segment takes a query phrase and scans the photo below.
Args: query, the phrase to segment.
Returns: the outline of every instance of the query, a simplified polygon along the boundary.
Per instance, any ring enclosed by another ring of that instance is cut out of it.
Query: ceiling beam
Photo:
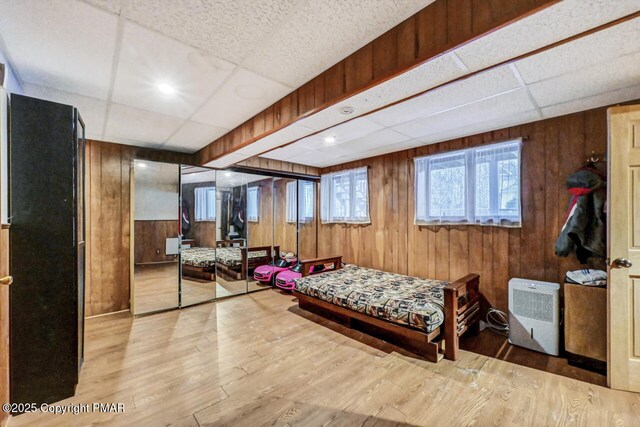
[[[200,150],[196,154],[197,163],[202,165],[233,152],[288,126],[301,119],[307,117],[394,77],[449,51],[499,29],[556,3],[561,0],[436,0],[436,1],[317,76],[279,101]]]

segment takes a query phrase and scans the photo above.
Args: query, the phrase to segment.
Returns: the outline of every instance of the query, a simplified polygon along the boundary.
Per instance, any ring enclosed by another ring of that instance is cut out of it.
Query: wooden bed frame
[[[250,270],[262,265],[266,264],[272,260],[270,253],[273,247],[273,252],[279,258],[280,246],[261,246],[251,247],[241,251],[242,260],[240,265],[233,267],[227,266],[216,261],[216,266],[201,267],[182,264],[182,269],[183,275],[207,280],[214,281],[216,273],[216,267],[221,276],[229,280],[244,280],[246,277],[246,270],[242,267],[247,265],[247,260],[248,252],[266,251],[266,255],[262,257],[252,258],[248,259],[248,269]],[[235,240],[227,240],[217,242],[217,247],[234,247],[235,244],[244,244],[244,239],[239,239]]]
[[[294,290],[293,295],[298,298],[300,308],[323,315],[328,312],[349,327],[364,324],[383,331],[385,335],[389,335],[402,346],[407,347],[433,362],[438,362],[443,356],[450,360],[457,360],[459,352],[459,337],[469,331],[474,334],[479,333],[480,306],[479,279],[479,274],[470,274],[444,287],[444,324],[432,332],[428,333],[393,323],[336,305],[298,292]],[[311,266],[333,264],[334,268],[325,271],[337,270],[341,268],[341,256],[301,261],[303,277],[308,276]]]

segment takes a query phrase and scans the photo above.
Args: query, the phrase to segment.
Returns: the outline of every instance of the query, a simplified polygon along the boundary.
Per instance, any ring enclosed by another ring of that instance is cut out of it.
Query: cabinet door
[[[9,269],[9,231],[5,223],[6,213],[3,211],[0,216],[2,224],[0,226],[0,345],[0,404],[9,403],[9,321],[9,288],[12,280]],[[4,210],[6,201],[8,196],[5,185],[5,173],[7,151],[5,151],[6,143],[6,115],[7,100],[5,91],[0,86],[0,148],[0,192],[0,204]],[[5,426],[8,419],[9,414],[1,410],[0,415],[0,425]]]
[[[84,303],[85,299],[85,267],[86,263],[85,210],[85,125],[77,109],[74,110],[75,118],[76,162],[75,184],[76,215],[77,267],[78,299],[78,370],[80,370],[84,359],[84,331],[85,309]]]

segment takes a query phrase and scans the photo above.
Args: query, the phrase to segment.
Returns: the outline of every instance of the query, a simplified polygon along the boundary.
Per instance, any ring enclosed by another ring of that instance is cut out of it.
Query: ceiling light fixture
[[[336,137],[334,136],[327,136],[323,138],[326,143],[335,143],[336,141]]]
[[[168,95],[172,95],[176,93],[176,88],[166,83],[160,83],[157,85],[157,89],[164,94]]]
[[[339,109],[339,112],[344,115],[349,115],[353,114],[355,110],[353,107],[349,106],[344,106]]]

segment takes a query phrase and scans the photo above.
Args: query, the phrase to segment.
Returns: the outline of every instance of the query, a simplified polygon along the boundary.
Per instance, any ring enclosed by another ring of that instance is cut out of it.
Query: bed
[[[359,325],[371,327],[434,362],[444,357],[453,360],[457,360],[459,337],[469,331],[478,333],[480,311],[479,290],[479,275],[471,274],[452,283],[418,278],[350,265],[342,267],[341,256],[303,261],[303,278],[296,279],[293,293],[298,299],[300,308],[333,317],[351,327]],[[322,264],[331,268],[326,272],[309,276],[310,267]]]
[[[246,276],[246,269],[243,267],[247,265],[249,270],[253,270],[258,266],[268,263],[272,258],[270,254],[272,250],[271,246],[264,246],[254,247],[228,246],[222,245],[218,248],[200,247],[183,248],[181,252],[181,258],[183,273],[186,276],[194,277],[209,280],[215,280],[216,268],[221,276],[231,280],[244,280]],[[279,245],[273,248],[274,253],[279,254]]]

